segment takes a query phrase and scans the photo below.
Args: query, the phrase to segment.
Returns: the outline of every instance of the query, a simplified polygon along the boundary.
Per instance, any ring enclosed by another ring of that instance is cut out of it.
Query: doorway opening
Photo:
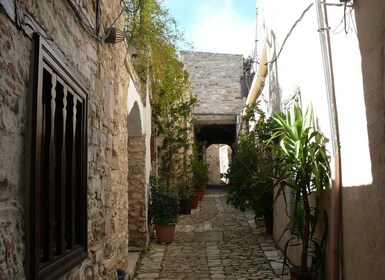
[[[205,156],[206,162],[209,166],[209,178],[208,185],[228,185],[228,171],[232,156],[232,150],[230,146],[226,144],[212,144],[206,149]]]

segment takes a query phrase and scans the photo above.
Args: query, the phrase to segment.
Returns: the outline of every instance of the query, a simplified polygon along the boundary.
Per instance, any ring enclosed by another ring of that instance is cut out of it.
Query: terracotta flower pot
[[[164,244],[168,244],[172,242],[175,234],[175,229],[176,225],[175,223],[171,223],[169,224],[156,224],[155,226],[155,230],[157,238],[159,243]]]
[[[205,193],[205,188],[201,187],[201,188],[195,190],[195,192],[198,197],[200,201],[202,200]]]
[[[268,211],[263,214],[265,222],[266,232],[266,234],[273,234],[273,223],[274,225],[273,217],[273,213],[272,211]]]
[[[192,209],[191,205],[192,203],[192,199],[182,199],[184,200],[180,200],[179,207],[179,214],[186,215],[191,214],[191,209]]]
[[[199,201],[200,201],[198,196],[196,195],[195,195],[192,200],[191,204],[191,208],[194,209],[196,209],[198,207],[199,203]]]
[[[305,273],[305,274],[300,272],[300,267],[291,267],[290,270],[290,280],[318,280],[318,272],[310,273]]]

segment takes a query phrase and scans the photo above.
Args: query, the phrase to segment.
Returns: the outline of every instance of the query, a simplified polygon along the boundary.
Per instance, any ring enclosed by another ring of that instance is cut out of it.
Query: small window
[[[34,41],[33,68],[31,75],[31,87],[29,109],[29,122],[30,145],[27,149],[28,154],[26,206],[28,261],[29,279],[56,279],[83,261],[87,256],[87,202],[86,198],[87,178],[87,91],[76,76],[52,50],[48,44],[40,36],[35,35]]]

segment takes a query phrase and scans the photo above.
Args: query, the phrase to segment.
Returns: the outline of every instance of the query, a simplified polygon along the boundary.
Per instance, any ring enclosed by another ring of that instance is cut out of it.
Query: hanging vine
[[[179,31],[175,20],[163,6],[159,0],[132,0],[125,3],[132,11],[126,18],[126,33],[129,46],[135,50],[136,54],[134,61],[134,66],[141,78],[150,82],[153,94],[153,119],[161,144],[158,151],[160,160],[159,174],[160,178],[167,187],[177,183],[178,178],[186,178],[189,172],[189,155],[192,145],[192,131],[193,107],[197,100],[195,97],[191,96],[188,90],[188,76],[184,69],[183,65],[178,58],[179,54],[177,46],[185,43],[182,32]]]

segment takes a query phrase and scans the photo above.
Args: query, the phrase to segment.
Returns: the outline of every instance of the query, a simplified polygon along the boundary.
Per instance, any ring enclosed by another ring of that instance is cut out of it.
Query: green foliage
[[[151,193],[149,205],[149,218],[152,223],[157,224],[161,224],[176,223],[177,221],[179,208],[177,196],[173,193],[168,192],[165,187],[161,185],[159,181],[155,176],[150,176],[150,189]]]
[[[178,194],[179,200],[188,200],[192,199],[194,195],[194,191],[193,187],[191,183],[187,178],[183,177],[181,178],[179,178],[177,185]]]
[[[287,187],[295,194],[294,209],[292,213],[287,212],[290,220],[286,227],[285,232],[290,231],[292,236],[285,245],[285,251],[292,240],[297,239],[302,240],[301,262],[301,272],[307,273],[308,269],[307,259],[309,255],[312,259],[311,268],[311,272],[316,271],[320,266],[325,245],[327,233],[326,213],[320,207],[320,201],[324,198],[330,187],[330,167],[326,147],[327,140],[321,131],[313,126],[313,112],[311,108],[307,110],[304,116],[296,102],[293,107],[287,115],[285,119],[277,114],[274,119],[278,126],[276,133],[267,141],[271,144],[273,140],[280,140],[278,146],[271,145],[272,148],[276,149],[275,168],[275,175],[277,190],[277,197],[282,195],[287,206],[289,203],[287,196]],[[324,228],[321,238],[317,239],[315,236],[316,228],[320,221],[324,221],[320,228]]]
[[[194,158],[193,158],[191,162],[192,176],[192,182],[193,186],[197,189],[200,188],[206,184],[209,178],[209,174],[208,165],[196,157]]]
[[[196,99],[190,96],[180,96],[179,99],[175,98],[175,99],[168,98],[169,102],[165,103],[158,103],[154,104],[153,116],[158,136],[163,139],[162,144],[159,148],[160,163],[159,174],[161,181],[168,185],[175,183],[178,178],[191,178],[190,161],[189,153],[192,149],[193,140],[192,111]],[[171,91],[167,94],[173,94]]]
[[[157,134],[163,142],[159,149],[160,165],[159,172],[160,180],[169,188],[177,183],[177,178],[184,177],[189,177],[189,169],[188,154],[192,144],[192,125],[191,127],[193,105],[196,103],[197,99],[188,93],[188,76],[183,67],[183,63],[179,61],[177,45],[184,42],[183,35],[179,30],[175,20],[163,6],[161,0],[132,0],[126,2],[134,11],[137,6],[138,10],[126,18],[126,27],[127,39],[130,47],[135,49],[137,53],[133,61],[135,69],[144,80],[150,79],[152,91],[152,105],[153,119]]]
[[[227,202],[231,204],[238,209],[245,211],[246,209],[253,208],[252,195],[254,191],[253,186],[254,181],[253,176],[255,172],[254,169],[257,163],[258,157],[257,151],[253,137],[250,137],[250,133],[249,134],[241,135],[235,148],[235,156],[228,173],[229,183]]]
[[[239,137],[238,142],[235,147],[235,156],[229,171],[229,185],[227,202],[231,204],[242,211],[249,209],[253,209],[256,215],[260,216],[267,212],[272,210],[273,200],[273,182],[269,175],[272,168],[272,162],[270,150],[265,146],[264,141],[266,138],[271,136],[271,121],[264,122],[262,117],[255,125],[253,130],[249,131],[249,125],[244,133]],[[249,121],[255,121],[255,113],[258,112],[260,116],[264,116],[263,112],[258,107],[257,103],[246,108],[243,120],[247,125]]]
[[[126,28],[127,40],[130,47],[136,49],[136,56],[134,62],[134,67],[142,78],[147,80],[147,74],[150,74],[154,92],[157,93],[162,90],[167,91],[169,87],[175,87],[186,86],[183,82],[184,73],[183,68],[178,58],[178,54],[177,45],[184,43],[183,33],[179,31],[176,21],[162,5],[162,2],[158,0],[126,0],[126,3],[136,11],[126,17]],[[170,81],[168,77],[176,77],[175,81]]]

